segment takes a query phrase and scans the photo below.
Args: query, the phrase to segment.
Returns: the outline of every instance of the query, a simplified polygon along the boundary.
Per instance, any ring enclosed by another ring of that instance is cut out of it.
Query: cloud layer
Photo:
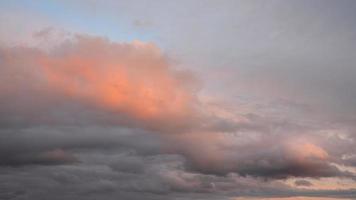
[[[320,196],[346,194],[354,194],[354,190],[334,191],[311,191],[293,186],[315,186],[310,182],[300,180],[289,186],[285,181],[291,178],[319,178],[355,179],[355,175],[351,168],[353,156],[341,157],[347,153],[330,144],[339,143],[349,148],[354,143],[331,133],[328,137],[318,137],[324,129],[302,122],[265,116],[256,110],[234,112],[228,105],[204,99],[199,92],[199,82],[191,72],[176,70],[173,63],[154,44],[137,41],[129,43],[116,43],[103,38],[77,34],[48,49],[23,46],[10,47],[4,45],[0,49],[0,168],[4,182],[0,194],[5,198],[42,198],[44,190],[54,192],[59,198],[79,199],[85,194],[91,194],[92,198],[111,199],[107,194],[118,195],[132,199],[141,199],[143,194],[149,194],[148,199],[213,198],[229,198],[235,196],[258,196],[266,193],[272,196],[293,196],[303,194],[310,196]]]

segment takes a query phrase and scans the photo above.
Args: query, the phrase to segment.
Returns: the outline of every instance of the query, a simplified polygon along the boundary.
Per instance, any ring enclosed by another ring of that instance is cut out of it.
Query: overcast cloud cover
[[[349,0],[331,1],[307,0],[231,1],[147,1],[143,0],[123,1],[35,1],[0,1],[0,199],[35,200],[79,200],[83,199],[118,200],[171,200],[217,199],[222,200],[301,200],[356,199],[356,22],[356,2]]]

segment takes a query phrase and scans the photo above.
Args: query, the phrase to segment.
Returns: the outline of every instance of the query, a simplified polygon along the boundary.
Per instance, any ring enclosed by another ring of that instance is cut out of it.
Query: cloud
[[[2,98],[3,110],[10,112],[17,111],[19,118],[27,117],[32,119],[17,120],[21,122],[37,120],[56,121],[56,116],[47,119],[49,112],[57,112],[53,105],[72,104],[81,106],[86,104],[85,108],[92,110],[99,109],[116,114],[118,119],[112,119],[114,123],[129,123],[130,119],[136,120],[143,126],[156,129],[160,128],[186,126],[195,116],[195,94],[194,81],[189,73],[174,71],[170,66],[169,62],[162,54],[156,46],[152,44],[135,41],[131,43],[112,43],[105,39],[81,35],[77,35],[73,40],[65,42],[57,48],[49,53],[34,48],[1,48],[1,54],[2,66],[1,70],[2,84],[0,91],[2,95],[8,98]],[[34,111],[47,116],[29,116]],[[12,124],[8,120],[5,124]]]
[[[114,171],[130,173],[142,173],[144,170],[145,166],[143,161],[135,157],[131,157],[127,158],[124,157],[123,159],[119,159],[118,162],[114,163],[113,162],[110,166]]]
[[[77,160],[70,154],[77,148],[81,149],[92,148],[115,148],[119,145],[129,148],[139,148],[134,151],[145,152],[150,139],[140,135],[141,132],[165,134],[175,134],[194,127],[199,127],[202,116],[196,94],[198,88],[196,80],[190,72],[174,70],[168,58],[162,54],[154,44],[135,41],[131,43],[113,43],[106,39],[84,35],[76,35],[47,50],[25,46],[8,47],[3,45],[0,49],[0,60],[1,64],[0,73],[0,136],[4,139],[0,148],[1,165],[52,164],[72,163]],[[45,30],[35,37],[49,34],[52,30]],[[125,134],[123,127],[130,129],[131,134]],[[156,145],[153,151],[157,151],[160,144]],[[48,142],[40,142],[46,137]],[[91,128],[84,129],[84,125]],[[114,133],[117,129],[121,133]],[[116,129],[112,127],[121,127]]]
[[[355,86],[355,4],[349,1],[337,2],[275,1],[267,3],[252,1],[126,1],[85,1],[26,2],[0,2],[0,44],[9,44],[0,48],[0,199],[98,199],[102,200],[115,199],[181,200],[190,199],[265,199],[321,199],[329,197],[353,199],[356,195],[355,186],[355,138]],[[198,70],[199,79],[205,79],[204,88],[200,89],[194,74],[179,70],[166,54],[180,61],[183,68]],[[108,39],[81,34],[75,35],[55,30],[56,28],[105,35]],[[133,38],[157,43],[138,42],[124,42]],[[306,188],[306,179],[314,185]],[[163,52],[156,44],[163,47]]]
[[[196,81],[190,73],[174,70],[169,60],[154,44],[135,41],[131,43],[114,43],[106,39],[84,35],[77,35],[48,51],[27,47],[1,48],[0,55],[2,59],[0,94],[1,110],[0,123],[4,130],[8,129],[14,132],[18,129],[48,126],[55,130],[67,126],[76,126],[72,131],[83,136],[76,138],[59,129],[62,139],[49,145],[38,143],[36,153],[62,149],[86,148],[90,145],[102,148],[106,142],[107,146],[125,145],[121,136],[101,134],[104,139],[98,140],[94,133],[87,134],[81,126],[120,126],[139,130],[151,134],[157,133],[161,140],[154,151],[161,147],[161,151],[186,156],[188,168],[203,173],[219,175],[226,175],[230,173],[238,173],[245,176],[249,175],[269,178],[312,177],[350,176],[351,173],[341,171],[330,163],[331,159],[327,150],[302,136],[276,134],[268,127],[275,126],[279,128],[299,130],[297,125],[267,120],[255,114],[240,115],[241,120],[210,112],[197,96],[197,88]],[[133,163],[116,164],[117,170],[128,170]],[[21,142],[22,132],[19,137],[13,136],[14,144]],[[138,145],[131,145],[135,141],[126,141],[131,148],[143,148]],[[28,152],[21,150],[11,150],[22,155]],[[4,152],[15,148],[5,145]],[[247,137],[250,131],[254,132],[255,137]],[[136,172],[141,171],[136,164]],[[278,137],[280,142],[274,143]],[[230,112],[224,111],[227,116]]]
[[[41,185],[33,186],[31,191],[20,191],[18,195],[26,194],[34,198],[40,196],[39,188],[49,188],[53,190],[58,183],[65,192],[72,191],[63,185],[69,184],[75,191],[68,199],[74,199],[81,194],[91,194],[98,197],[106,193],[126,196],[132,200],[141,196],[136,194],[149,193],[153,199],[174,194],[202,195],[213,194],[232,196],[271,193],[281,196],[288,194],[296,195],[294,190],[280,181],[293,177],[332,177],[351,178],[355,175],[332,164],[347,162],[336,158],[345,151],[336,152],[334,147],[322,139],[308,132],[317,129],[301,123],[263,115],[255,110],[245,113],[236,113],[227,106],[219,104],[213,105],[205,102],[198,95],[199,85],[191,72],[175,70],[170,60],[154,44],[135,41],[131,43],[115,43],[103,38],[81,35],[77,35],[72,38],[68,38],[48,49],[21,46],[0,48],[0,111],[0,171],[9,166],[20,166],[41,177]],[[44,37],[50,29],[39,33],[36,37]],[[8,189],[14,192],[16,187],[9,184]],[[15,168],[10,168],[11,173],[18,175]],[[49,165],[59,172],[50,171]],[[48,170],[42,173],[39,169]],[[251,192],[251,187],[257,190]],[[329,143],[337,141],[333,139]]]
[[[225,176],[231,173],[237,173],[243,176],[247,176],[262,177],[268,179],[284,179],[294,177],[354,177],[354,174],[350,171],[340,169],[332,164],[332,160],[329,156],[325,149],[317,145],[317,141],[302,135],[294,136],[288,135],[284,136],[280,135],[271,135],[263,133],[259,133],[248,138],[247,136],[248,132],[239,136],[230,133],[212,132],[202,132],[200,133],[189,133],[171,136],[170,146],[168,148],[168,152],[174,152],[184,155],[187,159],[187,165],[188,169],[201,173]]]
[[[312,183],[306,180],[297,180],[293,183],[297,186],[303,186],[308,187],[314,185]]]
[[[43,152],[38,151],[15,153],[10,151],[7,155],[5,152],[1,152],[0,157],[1,157],[0,166],[2,165],[7,166],[12,166],[35,165],[56,165],[69,164],[73,164],[78,162],[77,158],[71,154],[62,150],[63,149],[52,149],[54,150],[41,151]]]

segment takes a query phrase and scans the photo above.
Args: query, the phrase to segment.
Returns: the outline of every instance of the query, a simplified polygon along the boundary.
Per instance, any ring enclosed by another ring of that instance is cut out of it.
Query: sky
[[[220,0],[130,0],[61,0],[2,0],[0,7],[0,199],[9,200],[98,200],[338,200],[351,200],[356,198],[356,1],[350,0]]]

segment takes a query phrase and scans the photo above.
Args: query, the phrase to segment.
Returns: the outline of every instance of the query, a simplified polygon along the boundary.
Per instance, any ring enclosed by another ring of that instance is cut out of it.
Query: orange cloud
[[[120,44],[110,43],[104,39],[80,37],[74,47],[65,47],[63,54],[54,56],[48,55],[41,60],[42,65],[48,79],[49,83],[66,94],[93,101],[105,107],[126,113],[142,119],[153,118],[153,119],[169,117],[182,117],[188,113],[193,99],[193,95],[181,86],[181,82],[169,68],[169,64],[161,54],[155,45],[138,42],[134,42],[129,44]]]
[[[23,75],[29,79],[26,84],[35,84],[45,86],[50,92],[98,107],[136,120],[146,121],[148,126],[155,126],[158,122],[165,125],[169,124],[173,126],[186,125],[196,113],[195,106],[196,102],[194,80],[190,74],[186,72],[172,70],[168,60],[154,44],[136,41],[129,43],[112,43],[105,39],[86,36],[76,36],[75,38],[64,43],[50,52],[44,52],[34,49],[16,49],[11,52],[5,51],[0,52],[5,58],[6,66],[16,66],[20,64],[27,66],[13,70],[15,75],[24,70],[31,71]],[[8,90],[8,83],[3,91]],[[16,87],[9,90],[16,90],[20,89]],[[30,87],[22,85],[18,87]]]
[[[311,159],[311,160],[315,159],[320,160],[325,160],[328,158],[328,154],[325,150],[318,146],[310,142],[305,140],[298,139],[296,140],[291,140],[286,142],[286,148],[289,156],[293,157],[295,159],[300,162],[304,162]]]

